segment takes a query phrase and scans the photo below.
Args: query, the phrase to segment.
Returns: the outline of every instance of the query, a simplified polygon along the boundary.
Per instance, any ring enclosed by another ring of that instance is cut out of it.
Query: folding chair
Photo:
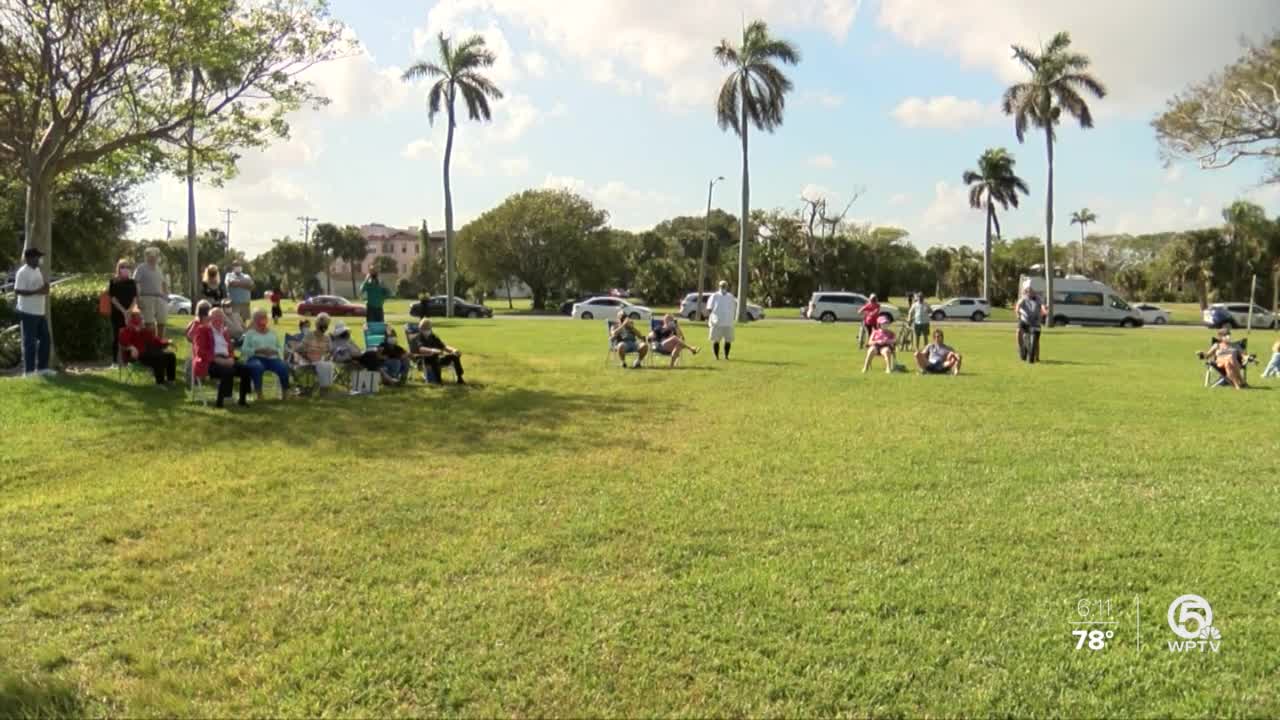
[[[662,350],[660,345],[655,343],[649,343],[649,351],[646,357],[647,363],[651,366],[655,364],[658,357],[671,358],[671,353]],[[651,318],[651,334],[663,325],[663,320],[656,318]],[[679,365],[684,357],[691,355],[690,351],[681,352],[681,356],[676,360],[676,365]],[[679,320],[673,318],[673,322],[679,329]]]
[[[408,322],[405,327],[406,336],[405,341],[411,346],[414,338],[420,333],[420,327],[418,323],[414,322]],[[415,367],[421,372],[425,382],[429,382],[427,375],[427,364],[425,359],[416,356],[412,358]],[[453,372],[456,380],[456,371],[451,364],[449,367]],[[439,379],[443,382],[443,378]]]
[[[371,349],[382,345],[386,338],[387,332],[387,326],[385,322],[373,322],[367,324],[364,330],[364,340],[366,349]]]
[[[1231,386],[1222,370],[1215,364],[1213,355],[1207,355],[1204,361],[1205,368],[1204,381],[1204,387],[1211,388],[1222,386]],[[1247,354],[1248,337],[1234,344],[1242,358],[1241,368],[1243,381],[1247,384],[1248,380],[1247,374],[1249,366],[1257,361],[1257,356]],[[1211,341],[1215,346],[1218,342],[1215,336]]]
[[[151,369],[137,362],[126,360],[126,352],[124,347],[120,347],[117,362],[117,381],[127,385],[142,385],[154,379]]]
[[[210,392],[216,392],[215,388],[211,388],[207,382],[208,378],[195,377],[193,359],[189,357],[184,366],[184,376],[188,384],[188,398],[193,404],[208,405],[209,401],[208,396]]]
[[[295,335],[284,335],[285,359],[289,370],[291,386],[296,389],[299,395],[306,396],[312,394],[318,388],[319,382],[315,368],[308,364],[300,362],[301,358],[299,350],[304,335],[300,333]]]
[[[616,352],[616,344],[613,337],[614,330],[617,326],[617,321],[610,320],[606,322],[607,328],[607,349],[604,363],[605,367],[609,366]]]

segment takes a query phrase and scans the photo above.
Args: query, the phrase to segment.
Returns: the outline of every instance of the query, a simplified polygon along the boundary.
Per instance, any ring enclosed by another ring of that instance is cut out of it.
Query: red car
[[[342,297],[321,295],[314,297],[297,305],[296,313],[303,316],[314,316],[325,312],[331,316],[349,316],[364,317],[367,309],[362,305],[355,304]]]

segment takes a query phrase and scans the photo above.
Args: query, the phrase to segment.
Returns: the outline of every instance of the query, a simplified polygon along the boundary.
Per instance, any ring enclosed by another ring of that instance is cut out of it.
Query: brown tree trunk
[[[983,274],[982,297],[990,302],[990,297],[989,291],[991,276],[992,228],[992,221],[994,210],[989,194],[987,200],[987,212],[983,262]]]
[[[454,139],[455,119],[454,97],[455,93],[454,85],[450,84],[447,95],[448,127],[443,169],[443,180],[445,200],[445,223],[446,227],[445,250],[446,299],[446,317],[454,317],[454,284],[455,280],[454,239],[454,224],[450,177],[451,157]]]
[[[746,322],[746,315],[748,284],[747,272],[748,258],[748,234],[750,199],[748,136],[749,119],[746,100],[748,88],[745,74],[741,82],[742,104],[740,120],[742,153],[742,214],[740,220],[740,241],[738,265],[738,321]]]
[[[54,265],[52,251],[52,217],[53,179],[48,172],[29,172],[24,223],[25,244],[24,249],[35,248],[44,253],[41,269],[47,282],[51,277]],[[50,367],[59,367],[52,331],[52,304],[47,297],[45,307],[50,330]]]
[[[1052,236],[1054,219],[1053,206],[1053,161],[1054,163],[1052,128],[1048,127],[1045,131],[1047,152],[1046,229],[1045,246],[1045,266],[1046,292],[1045,305],[1048,315],[1048,323],[1052,327],[1054,323],[1054,282]]]

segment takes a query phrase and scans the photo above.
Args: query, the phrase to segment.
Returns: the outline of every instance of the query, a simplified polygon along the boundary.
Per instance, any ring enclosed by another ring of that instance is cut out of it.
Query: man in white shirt
[[[719,291],[710,296],[707,306],[710,332],[710,339],[716,359],[720,359],[720,343],[724,341],[724,359],[728,360],[731,352],[731,346],[734,340],[734,326],[738,308],[737,301],[732,294],[728,292],[728,282],[721,280],[718,285]]]
[[[142,310],[145,325],[151,326],[157,337],[164,337],[164,327],[167,319],[168,305],[168,287],[163,275],[158,266],[161,251],[155,247],[148,247],[145,252],[145,262],[137,266],[133,278],[137,284],[138,294],[137,302]]]
[[[20,323],[24,368],[24,376],[40,375],[45,376],[55,374],[48,368],[51,342],[47,317],[47,302],[50,286],[39,268],[43,252],[33,247],[24,252],[25,265],[17,271],[15,279],[16,308]]]

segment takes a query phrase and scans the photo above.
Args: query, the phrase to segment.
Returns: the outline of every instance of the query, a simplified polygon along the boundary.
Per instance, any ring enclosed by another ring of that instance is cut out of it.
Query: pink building
[[[375,223],[361,226],[360,230],[368,245],[368,255],[356,272],[359,277],[366,275],[379,257],[390,257],[396,264],[396,275],[405,275],[410,273],[413,265],[421,253],[420,232],[416,229],[399,229]],[[347,263],[339,260],[331,264],[330,273],[336,277],[350,276],[350,269]],[[430,236],[430,246],[433,251],[439,251],[443,248],[444,232],[433,232]]]

